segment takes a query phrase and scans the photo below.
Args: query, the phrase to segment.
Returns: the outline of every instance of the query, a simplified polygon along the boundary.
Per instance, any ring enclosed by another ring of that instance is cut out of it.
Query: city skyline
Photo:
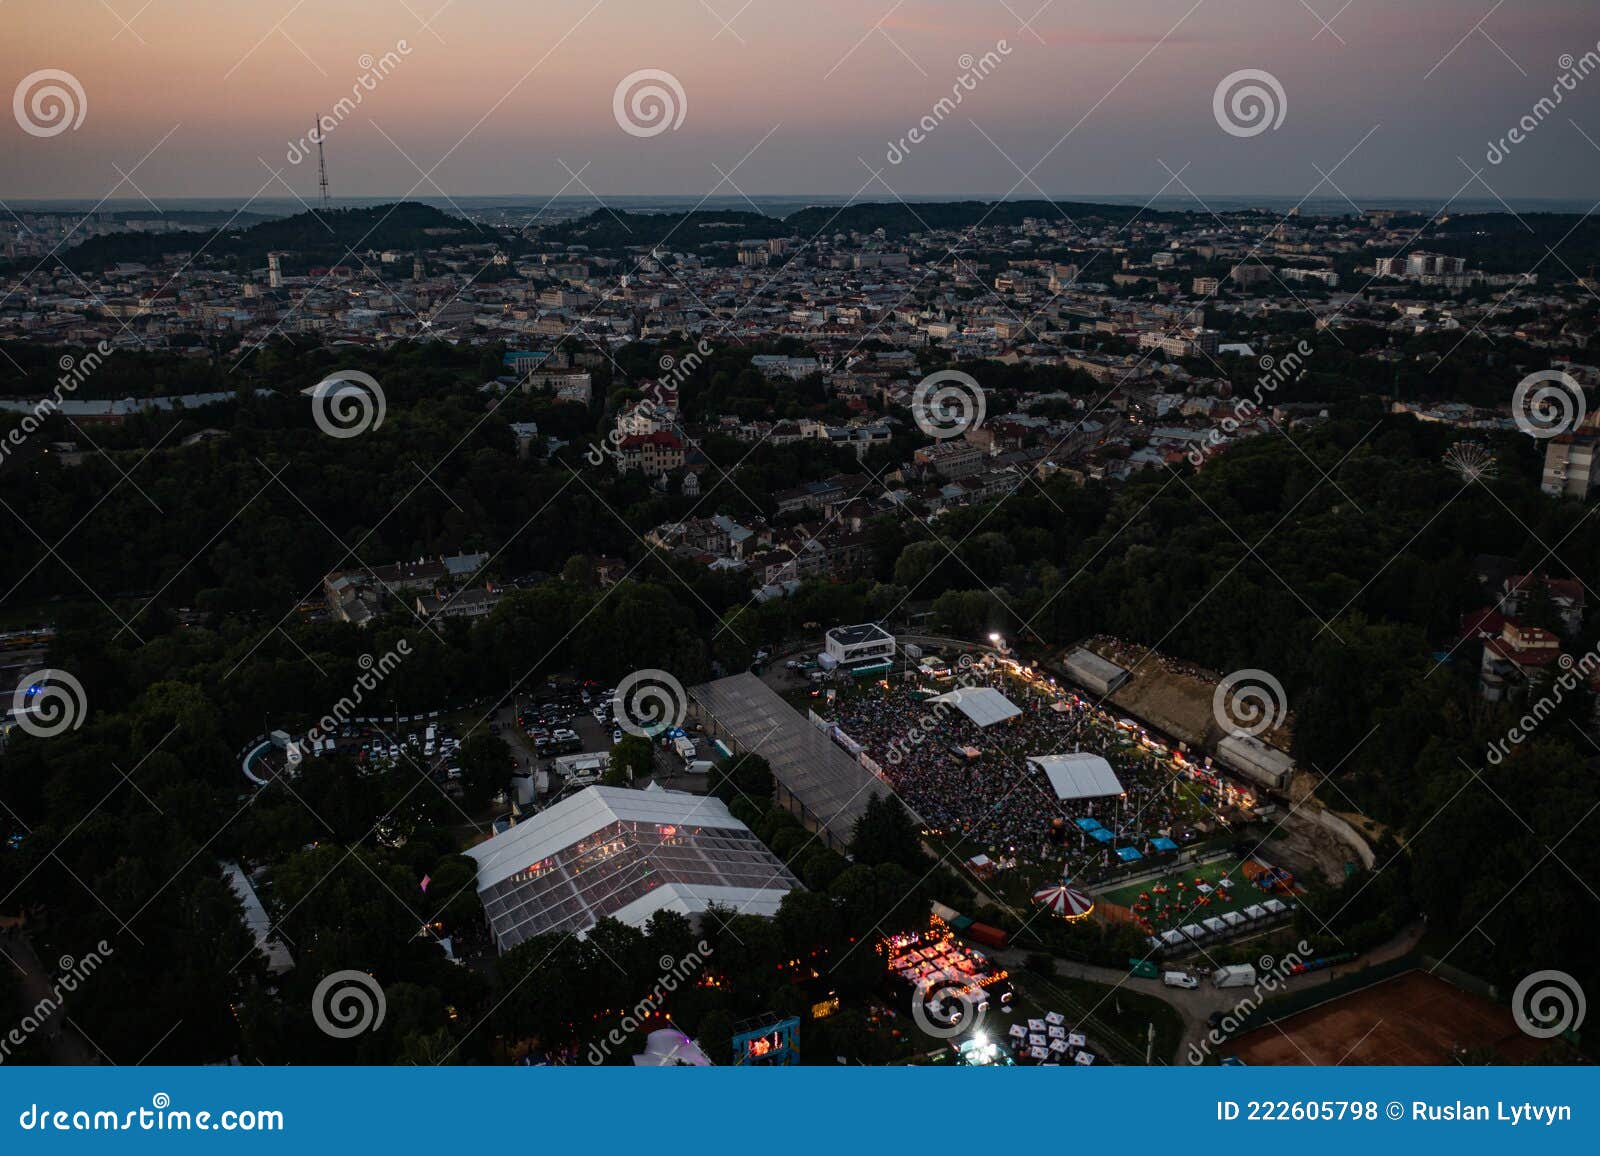
[[[538,12],[493,0],[425,8],[395,0],[370,0],[331,12],[286,2],[273,8],[160,0],[139,9],[12,0],[0,18],[18,31],[0,50],[15,116],[0,125],[0,158],[8,175],[0,196],[17,199],[316,197],[316,166],[307,138],[320,109],[336,197],[816,195],[876,200],[955,193],[982,197],[1223,196],[1582,198],[1600,178],[1600,100],[1584,62],[1596,53],[1595,30],[1571,0],[1504,7],[1417,3],[1389,12],[1363,1],[1297,5],[1151,0],[1075,7],[903,0],[865,11],[832,1],[801,11],[761,1],[647,6],[631,0],[578,0]],[[1213,100],[1224,80],[1244,72],[1271,76],[1281,92],[1275,123],[1247,132],[1223,132]],[[24,127],[29,78],[57,70],[75,79],[83,95],[73,123],[42,134]],[[619,91],[625,76],[666,73],[671,124],[625,127]]]
[[[1600,1047],[1589,1018],[1600,840],[1600,22],[1594,0],[955,0],[547,0],[0,0],[0,408],[0,1071],[0,1109],[26,1134],[245,1131],[371,1144],[405,1117],[403,1149],[462,1135],[476,1114],[350,1108],[327,1071],[405,1072],[409,1093],[471,1071],[477,1092],[580,1089],[555,1115],[604,1122],[580,1097],[611,1068],[782,1066],[790,1111],[883,1104],[884,1079],[959,1080],[961,1067],[1024,1068],[982,1122],[905,1096],[904,1126],[943,1144],[973,1135],[1139,1144],[1152,1090],[1188,1140],[1199,1124],[1337,1128],[1339,1149],[1435,1123],[1570,1128]],[[1036,1081],[1114,1093],[1084,1114],[1026,1098]],[[744,1103],[705,1119],[745,1148]]]

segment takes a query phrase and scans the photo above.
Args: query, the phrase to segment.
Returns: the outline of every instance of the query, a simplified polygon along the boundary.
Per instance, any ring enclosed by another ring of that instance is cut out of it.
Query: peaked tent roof
[[[1044,772],[1058,797],[1063,800],[1089,799],[1122,794],[1124,789],[1107,760],[1100,756],[1086,752],[1044,756],[1031,756],[1028,761],[1037,766]]]
[[[672,791],[650,791],[595,785],[565,799],[495,837],[466,849],[465,854],[478,862],[478,889],[489,887],[618,821],[673,824],[690,823],[700,827],[746,829],[719,798]]]
[[[988,687],[965,687],[937,696],[929,701],[941,703],[947,702],[957,707],[972,721],[981,728],[1019,716],[1022,711],[999,691]]]
[[[1034,892],[1034,900],[1054,913],[1070,919],[1081,919],[1093,911],[1094,903],[1085,893],[1065,883]]]

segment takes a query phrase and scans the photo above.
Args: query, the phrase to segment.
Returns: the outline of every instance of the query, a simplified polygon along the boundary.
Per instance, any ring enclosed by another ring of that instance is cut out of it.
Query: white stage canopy
[[[981,728],[1019,716],[1023,712],[999,691],[988,687],[965,687],[940,695],[929,701],[937,703],[949,703],[957,707],[972,721]]]
[[[1105,797],[1122,794],[1124,789],[1106,759],[1087,752],[1030,757],[1028,761],[1042,769],[1059,798],[1064,801]]]

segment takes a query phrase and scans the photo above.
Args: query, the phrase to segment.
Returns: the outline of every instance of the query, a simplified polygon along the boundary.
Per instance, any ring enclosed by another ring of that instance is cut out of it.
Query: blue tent
[[[1178,850],[1177,844],[1168,838],[1162,837],[1158,837],[1151,840],[1151,846],[1154,851],[1161,852],[1169,852]]]
[[[1129,862],[1136,861],[1144,857],[1135,847],[1122,847],[1116,849],[1116,853],[1121,860],[1125,862]]]
[[[1078,827],[1084,831],[1093,831],[1101,829],[1101,824],[1096,820],[1091,817],[1082,817],[1075,821]]]
[[[1111,832],[1100,827],[1088,832],[1089,836],[1095,839],[1101,844],[1112,842],[1114,837]]]

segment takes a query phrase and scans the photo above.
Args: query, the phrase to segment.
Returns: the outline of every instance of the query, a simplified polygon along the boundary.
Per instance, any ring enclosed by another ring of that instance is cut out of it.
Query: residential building
[[[1559,637],[1549,630],[1523,626],[1507,621],[1498,637],[1485,641],[1480,670],[1480,690],[1484,698],[1491,702],[1509,701],[1521,697],[1531,682],[1558,665],[1562,652]]]
[[[1554,436],[1547,441],[1541,480],[1541,491],[1552,497],[1567,497],[1586,501],[1600,485],[1600,469],[1597,465],[1597,449],[1600,445],[1600,434],[1584,431]]]
[[[637,469],[653,476],[683,468],[684,460],[683,442],[675,435],[665,432],[627,436],[618,443],[618,469],[624,473]]]
[[[986,454],[980,447],[961,439],[951,439],[914,451],[914,462],[921,469],[947,479],[957,479],[983,471]]]

